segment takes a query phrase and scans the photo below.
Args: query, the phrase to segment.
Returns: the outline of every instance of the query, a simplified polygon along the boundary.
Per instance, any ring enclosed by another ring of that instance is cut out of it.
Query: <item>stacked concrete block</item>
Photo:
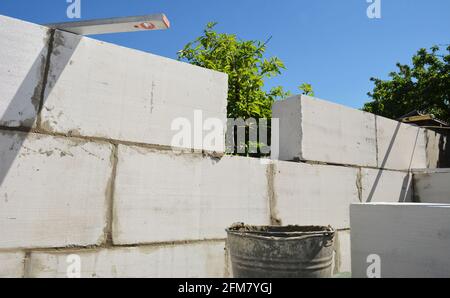
[[[412,179],[410,174],[406,172],[363,168],[361,171],[361,188],[362,202],[412,202]]]
[[[415,172],[413,176],[414,178],[414,201],[421,203],[439,203],[450,204],[450,169],[439,169],[419,172]]]
[[[193,154],[178,154],[125,146],[119,146],[118,155],[117,177],[115,182],[113,239],[115,244],[128,244],[208,239],[222,239],[226,237],[225,228],[236,222],[245,222],[249,224],[264,225],[270,223],[270,217],[266,171],[266,165],[262,165],[257,159],[234,157],[225,157],[221,159],[205,158],[201,155]]]
[[[25,254],[22,252],[0,252],[0,278],[20,278],[24,276],[24,264]]]
[[[401,170],[408,170],[416,168],[427,168],[426,148],[425,135],[425,130],[412,125],[402,123],[382,117],[376,116],[377,129],[378,159],[378,168]]]
[[[425,130],[426,146],[427,168],[450,168],[450,133],[444,130],[440,130],[439,132],[431,130]]]
[[[0,132],[0,249],[21,248],[80,246],[100,244],[104,236],[103,231],[106,224],[107,205],[110,178],[112,173],[112,167],[110,159],[112,152],[112,148],[109,144],[91,143],[83,140],[59,138],[44,135],[7,132]]]
[[[271,134],[279,133],[280,139],[280,160],[297,160],[316,161],[335,164],[344,164],[376,167],[376,136],[374,115],[329,102],[301,95],[286,100],[274,102],[273,111],[273,118],[279,118],[280,124],[280,130]]]
[[[377,203],[375,204],[356,204],[351,206],[351,240],[352,262],[352,276],[357,278],[372,277],[392,278],[413,277],[431,278],[436,277],[450,277],[450,205],[401,203]]]
[[[302,159],[302,136],[301,134],[302,130],[301,105],[299,97],[294,97],[284,100],[275,102],[272,107],[272,117],[279,120],[279,126],[272,128],[272,139],[277,140],[278,135],[278,152],[272,152],[272,159],[279,160],[286,160],[290,161],[295,160]]]
[[[434,131],[428,130],[425,132],[426,144],[427,169],[428,168],[438,168],[439,166],[440,148],[442,135]]]
[[[272,197],[273,212],[272,217],[279,221],[282,225],[330,225],[337,229],[345,229],[349,228],[349,207],[351,203],[360,202],[358,194],[357,179],[358,181],[358,170],[354,168],[350,168],[334,166],[313,165],[300,163],[280,162],[275,163],[275,171],[273,185],[273,199]]]
[[[196,244],[160,246],[150,247],[122,248],[76,251],[52,252],[33,252],[30,257],[30,262],[26,277],[39,278],[64,278],[72,276],[79,268],[81,277],[86,278],[113,278],[117,277],[124,278],[198,278],[202,277],[217,278],[226,277],[225,244],[221,242],[213,243],[208,242]]]
[[[21,21],[0,15],[0,47],[1,51],[0,60],[0,126],[15,127],[31,127],[35,121],[41,97],[43,76],[47,57],[49,32],[46,28],[33,24]]]
[[[184,124],[188,119],[192,126],[184,127],[192,138],[191,143],[180,143],[180,147],[185,147],[220,152],[224,151],[224,134],[226,119],[227,78],[225,74],[213,71],[146,53],[63,32],[57,31],[55,35],[48,80],[46,88],[44,108],[42,112],[42,128],[49,132],[97,137],[139,143],[171,146],[173,137],[181,130],[180,123]],[[204,127],[204,122],[200,117],[194,118],[195,113],[200,114],[203,119],[214,118],[218,124],[213,128],[219,132],[220,141],[213,144],[202,144],[194,141],[193,132],[214,129],[210,127]]]
[[[332,164],[338,164],[397,170],[409,170],[413,168],[425,168],[437,163],[437,159],[440,151],[436,144],[436,139],[441,139],[441,135],[433,136],[430,131],[406,124],[332,103],[302,95],[276,102],[273,106],[273,117],[279,119],[280,127],[279,131],[272,131],[273,135],[279,134],[280,145],[279,156],[273,157],[282,160],[291,160],[314,161]]]

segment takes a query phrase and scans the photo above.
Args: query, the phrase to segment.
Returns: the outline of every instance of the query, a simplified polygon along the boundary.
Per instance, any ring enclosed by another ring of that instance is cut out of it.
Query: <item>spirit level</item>
[[[51,28],[69,32],[80,35],[92,35],[112,33],[130,32],[154,30],[164,30],[170,28],[170,23],[167,17],[163,14],[154,14],[152,15],[125,17],[90,20],[48,24],[46,26]]]

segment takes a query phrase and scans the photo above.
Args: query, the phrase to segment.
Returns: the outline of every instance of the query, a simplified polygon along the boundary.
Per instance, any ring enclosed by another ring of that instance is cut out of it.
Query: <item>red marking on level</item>
[[[136,28],[147,30],[152,30],[156,28],[156,27],[153,23],[147,22],[146,22],[133,26]]]
[[[166,15],[163,14],[163,21],[167,28],[170,28],[170,22]]]

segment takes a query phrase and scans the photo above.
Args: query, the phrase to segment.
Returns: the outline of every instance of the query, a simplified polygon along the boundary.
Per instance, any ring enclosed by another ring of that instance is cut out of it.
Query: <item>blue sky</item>
[[[277,85],[282,85],[293,93],[298,93],[297,86],[304,81],[313,85],[317,97],[359,108],[369,99],[366,93],[373,88],[369,80],[372,76],[385,78],[389,72],[395,69],[395,62],[409,63],[412,55],[421,47],[429,47],[435,44],[450,44],[450,0],[381,0],[382,19],[369,19],[366,14],[368,3],[364,0],[172,0],[82,0],[82,19],[137,15],[164,12],[170,19],[172,27],[169,31],[147,32],[94,36],[94,38],[172,58],[176,58],[176,52],[199,35],[207,22],[212,21],[220,22],[217,28],[220,32],[235,33],[244,39],[264,40],[273,35],[267,54],[280,57],[286,63],[287,69],[280,77],[267,81],[267,88]],[[68,21],[66,14],[67,5],[66,0],[0,0],[0,14],[6,15],[38,23]]]

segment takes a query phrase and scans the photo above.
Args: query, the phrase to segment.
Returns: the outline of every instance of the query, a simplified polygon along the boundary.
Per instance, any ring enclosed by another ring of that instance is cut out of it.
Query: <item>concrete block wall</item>
[[[181,117],[192,121],[195,113],[200,111],[204,119],[211,117],[226,121],[227,75],[149,54],[58,31],[0,15],[0,273],[0,277],[66,277],[69,264],[66,258],[74,253],[81,258],[82,277],[225,277],[230,275],[229,261],[225,249],[225,228],[235,221],[246,220],[261,224],[270,223],[270,216],[265,166],[252,159],[220,158],[224,147],[189,147],[170,152],[173,133],[170,121]],[[235,168],[241,171],[238,176],[233,172]]]
[[[411,202],[413,193],[412,182],[412,174],[406,172],[377,169],[361,168],[361,190],[362,202],[366,203],[377,202],[390,202],[394,203],[399,202]]]
[[[336,246],[341,247],[336,257],[336,265],[341,273],[350,271],[350,242],[349,206],[353,203],[406,203],[417,201],[418,196],[434,197],[426,202],[445,201],[450,193],[442,184],[444,180],[450,181],[446,174],[435,174],[434,180],[415,174],[413,183],[413,169],[422,169],[437,165],[436,156],[442,155],[436,141],[442,137],[431,131],[325,101],[307,96],[302,95],[275,102],[273,106],[273,118],[279,118],[279,156],[272,156],[281,160],[273,165],[274,174],[272,204],[272,222],[283,224],[314,224],[323,225],[330,224],[340,230]],[[339,262],[342,258],[343,269],[339,267]],[[271,135],[276,135],[278,131],[273,131]]]
[[[60,31],[55,32],[44,27],[0,15],[0,47],[2,51],[0,67],[0,127],[30,127],[34,124],[41,132],[64,135],[111,139],[160,146],[171,146],[171,140],[174,135],[171,124],[174,119],[183,118],[193,121],[195,110],[201,111],[204,119],[214,117],[225,123],[227,101],[227,78],[225,74],[205,69],[188,64]],[[224,152],[224,144],[219,144],[205,150],[220,152]],[[191,149],[206,149],[197,145],[193,143]]]
[[[332,225],[338,230],[335,248],[334,273],[348,272],[350,268],[349,205],[356,202],[410,200],[410,172],[402,170],[378,170],[376,116],[301,96],[274,105],[274,113],[286,111],[282,103],[293,105],[287,121],[281,120],[281,132],[290,135],[293,143],[281,143],[282,156],[290,156],[303,162],[279,161],[264,163],[256,159],[224,156],[209,151],[223,152],[223,148],[212,147],[201,153],[194,147],[171,151],[171,120],[180,117],[192,120],[195,110],[203,111],[203,118],[214,117],[225,120],[227,83],[226,75],[149,54],[42,27],[6,17],[0,17],[0,51],[5,53],[0,69],[0,109],[2,113],[0,127],[0,276],[65,277],[68,267],[67,257],[73,254],[80,255],[83,277],[225,277],[231,275],[224,228],[237,221],[260,225],[273,224]],[[329,132],[328,121],[334,126],[330,135],[332,147],[312,137]],[[28,32],[33,34],[10,34],[15,29]]]
[[[376,116],[377,134],[377,153],[378,167],[384,169],[410,170],[416,168],[427,168],[427,161],[426,154],[427,150],[425,136],[425,130],[408,124],[404,124],[387,118]]]
[[[292,225],[296,224],[305,225],[330,225],[337,229],[349,229],[349,207],[351,203],[360,202],[357,182],[358,178],[358,170],[354,168],[349,168],[341,167],[284,162],[280,161],[273,165],[274,170],[273,193],[273,212],[272,216],[275,221],[283,225]]]
[[[2,110],[0,129],[0,277],[67,277],[72,255],[80,257],[81,277],[231,277],[230,259],[226,246],[225,228],[237,221],[266,226],[276,220],[271,208],[285,212],[287,220],[295,221],[273,195],[275,178],[273,166],[250,158],[223,156],[211,152],[222,152],[224,148],[206,148],[205,152],[197,152],[195,147],[172,151],[170,141],[173,134],[169,121],[181,116],[191,121],[196,110],[203,112],[203,118],[214,117],[225,121],[227,82],[225,75],[186,64],[58,31],[52,32],[46,28],[6,17],[0,17],[2,24],[0,31],[2,55],[0,106]],[[336,243],[335,273],[349,267],[345,242]],[[302,178],[312,173],[311,184],[321,181],[321,167],[294,164]],[[308,196],[318,188],[313,188],[300,199],[316,207],[317,212],[326,205],[323,200],[317,205]],[[347,227],[344,209],[333,221],[340,227]],[[347,178],[356,179],[356,172],[345,170]],[[347,189],[349,182],[340,195],[359,191]],[[290,201],[289,194],[284,194],[281,199]],[[311,216],[311,224],[320,221]],[[330,169],[326,179],[337,169]]]
[[[172,245],[127,247],[104,249],[61,251],[34,252],[29,255],[27,276],[34,278],[66,278],[71,254],[76,254],[79,258],[82,270],[81,278],[144,278],[148,277],[161,278],[183,277],[190,278],[200,278],[204,277],[217,278],[228,277],[229,273],[226,262],[226,253],[224,249],[224,242],[203,242],[176,246]]]
[[[427,147],[426,130],[361,111],[307,96],[300,95],[284,100],[275,102],[273,109],[273,117],[279,119],[280,123],[279,137],[280,141],[280,147],[279,160],[289,160],[312,161],[329,164],[351,165],[352,166],[407,171],[416,168],[425,168],[432,162],[427,160],[427,156],[432,156],[432,150],[438,150],[432,146]]]
[[[193,123],[194,110],[202,111],[204,118],[214,117],[225,123],[227,101],[227,78],[225,74],[209,70],[161,57],[64,32],[56,31],[54,38],[41,118],[41,127],[45,132],[88,136],[164,146],[171,146],[171,140],[174,135],[171,124],[175,118],[187,118]],[[219,147],[205,148],[211,151],[224,152],[224,144]],[[193,148],[202,150],[202,148],[193,143]]]
[[[31,133],[27,134],[20,132],[0,131],[0,174],[2,178],[0,192],[0,249],[81,246],[97,245],[102,243],[104,236],[104,230],[107,224],[107,195],[109,191],[112,166],[111,160],[112,144],[87,142],[86,140],[73,138],[69,139]]]
[[[280,160],[292,160],[315,161],[339,164],[344,164],[377,167],[376,150],[376,135],[375,118],[373,114],[366,113],[336,104],[301,95],[284,100],[275,102],[273,106],[273,118],[280,118]]]
[[[169,151],[165,152],[144,149],[136,147],[119,146],[117,172],[115,183],[113,243],[124,244],[181,241],[212,239],[222,239],[226,237],[225,228],[235,222],[246,222],[259,225],[270,225],[270,215],[266,171],[266,166],[261,164],[259,160],[237,157],[224,157],[220,159],[213,159],[191,154],[178,155]]]

